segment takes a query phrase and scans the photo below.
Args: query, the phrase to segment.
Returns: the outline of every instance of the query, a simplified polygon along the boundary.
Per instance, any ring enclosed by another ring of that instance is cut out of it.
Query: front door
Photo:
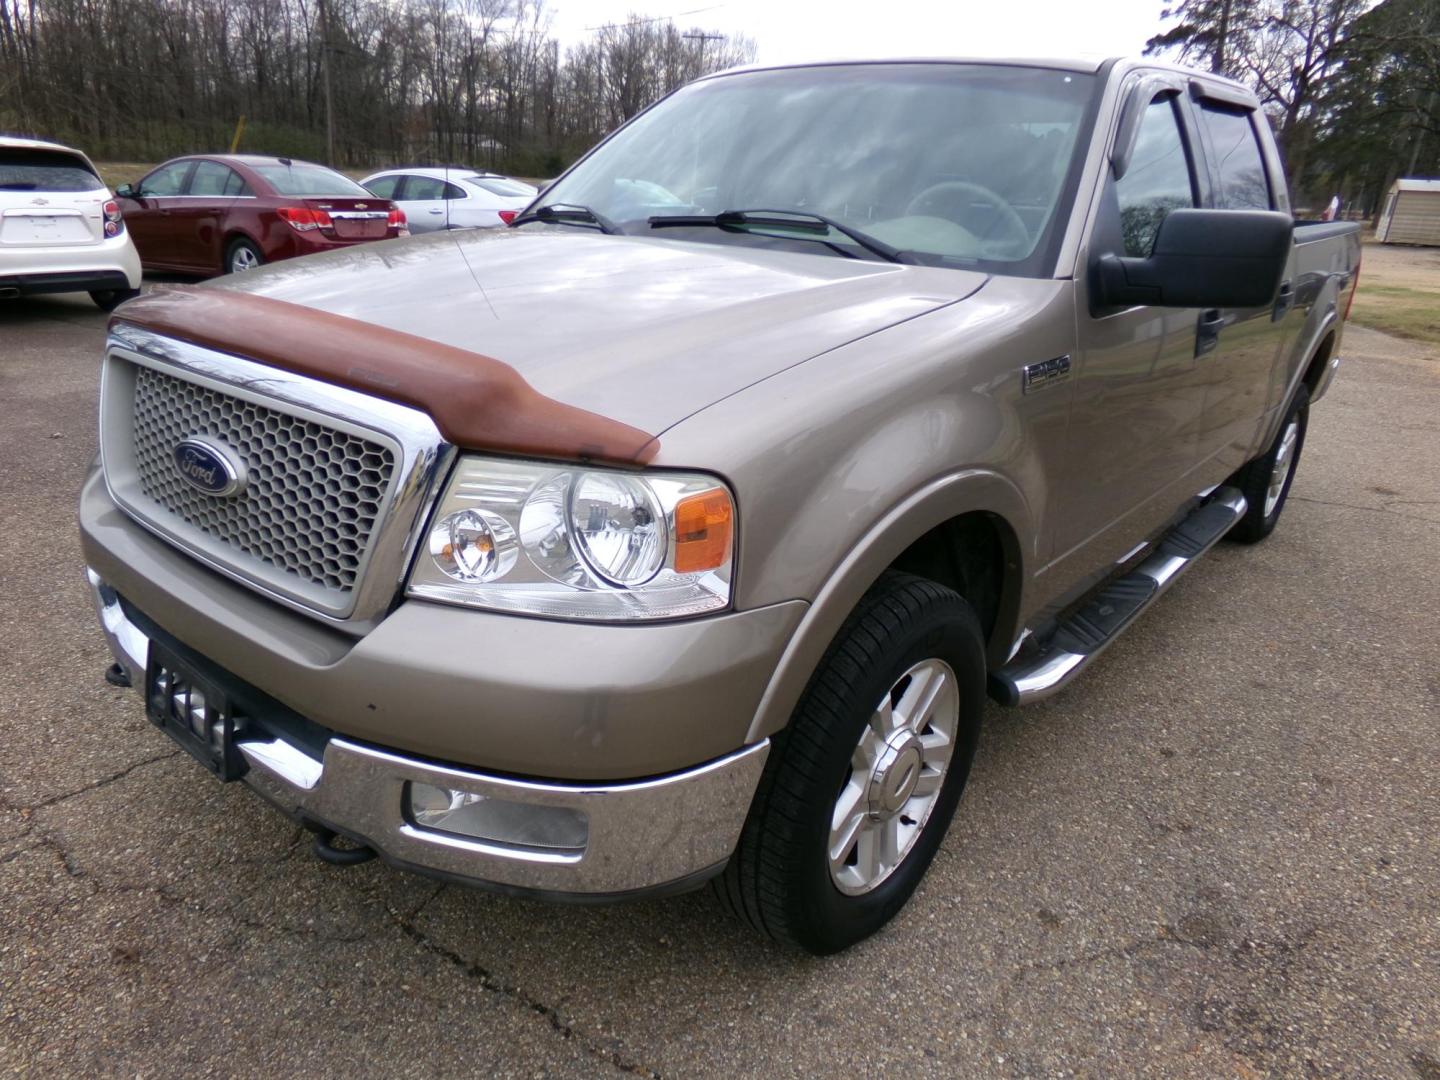
[[[179,201],[194,165],[194,161],[184,160],[162,165],[149,174],[135,186],[136,194],[122,203],[124,219],[144,265],[180,266],[171,212]]]
[[[1093,309],[1084,279],[1077,283],[1077,355],[1074,359],[1075,388],[1069,428],[1067,470],[1059,492],[1051,552],[1056,561],[1069,559],[1086,574],[1113,563],[1167,520],[1193,491],[1188,490],[1197,461],[1205,385],[1196,355],[1198,310],[1149,307]],[[1178,89],[1167,88],[1132,106],[1144,109],[1128,169],[1119,181],[1107,172],[1100,210],[1090,239],[1085,266],[1107,251],[1142,257],[1149,256],[1161,221],[1171,209],[1198,206],[1200,190],[1190,149],[1192,134],[1180,109]]]

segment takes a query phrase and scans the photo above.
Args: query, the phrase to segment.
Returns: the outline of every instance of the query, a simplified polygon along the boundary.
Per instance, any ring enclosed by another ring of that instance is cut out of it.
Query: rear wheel
[[[1309,389],[1302,384],[1298,388],[1276,436],[1266,452],[1240,469],[1230,481],[1245,494],[1248,505],[1247,511],[1227,536],[1241,543],[1255,543],[1267,537],[1274,529],[1286,503],[1303,447],[1308,421]]]
[[[258,247],[250,240],[242,238],[234,241],[227,247],[225,258],[225,273],[236,273],[255,268],[263,264],[265,260]]]
[[[89,291],[89,295],[93,302],[104,311],[112,311],[120,304],[139,295],[140,289],[119,289]]]
[[[985,684],[984,640],[974,612],[957,593],[922,578],[889,571],[866,594],[823,658],[788,728],[777,737],[734,857],[715,887],[724,904],[771,938],[819,954],[837,952],[876,932],[898,912],[916,888],[941,843],[968,776],[977,741]]]

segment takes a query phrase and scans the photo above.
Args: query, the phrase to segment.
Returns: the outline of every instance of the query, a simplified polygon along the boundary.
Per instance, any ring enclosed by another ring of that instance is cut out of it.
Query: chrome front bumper
[[[242,780],[293,818],[324,827],[371,848],[388,861],[404,867],[511,890],[580,898],[613,896],[655,890],[701,878],[722,866],[734,849],[769,749],[768,739],[689,770],[639,782],[584,785],[521,780],[433,763],[335,736],[329,738],[321,761],[279,737],[242,737],[237,744],[249,767]],[[583,847],[548,849],[479,839],[416,825],[407,809],[406,787],[413,782],[470,794],[540,812],[555,807],[583,816],[587,830]],[[127,615],[116,594],[91,570],[89,579],[97,611],[112,653],[135,687],[144,687],[149,638]]]

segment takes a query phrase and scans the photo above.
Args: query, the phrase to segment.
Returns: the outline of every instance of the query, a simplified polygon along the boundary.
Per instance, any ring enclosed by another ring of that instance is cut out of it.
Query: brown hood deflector
[[[660,447],[655,437],[623,423],[540,395],[514,368],[494,358],[336,314],[237,290],[167,286],[124,304],[112,319],[112,325],[126,324],[425,410],[448,441],[462,448],[550,458],[575,459],[633,465],[651,461]]]

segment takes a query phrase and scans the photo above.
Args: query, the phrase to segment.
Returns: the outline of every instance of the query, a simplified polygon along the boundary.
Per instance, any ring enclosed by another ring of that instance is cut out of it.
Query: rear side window
[[[247,166],[251,168],[273,187],[278,195],[297,197],[321,197],[326,196],[365,197],[372,194],[364,188],[340,174],[322,166],[299,162],[286,165],[281,163],[252,165],[247,162]]]
[[[193,196],[231,197],[242,194],[244,186],[242,179],[235,171],[224,165],[216,162],[204,161],[198,164],[190,183],[189,194]]]
[[[15,148],[0,148],[0,191],[73,192],[87,192],[102,189],[104,184],[86,165],[82,159],[61,151]]]
[[[1248,112],[1228,109],[1205,103],[1199,112],[1209,140],[1216,176],[1215,207],[1222,209],[1255,209],[1268,210],[1272,208],[1271,196],[1258,140]]]
[[[405,201],[433,201],[462,199],[466,197],[465,192],[457,186],[435,177],[411,175],[407,179],[404,194]]]
[[[372,194],[383,199],[391,199],[395,198],[396,189],[403,177],[397,176],[386,176],[374,180],[365,185]]]
[[[1196,206],[1192,171],[1172,96],[1167,95],[1153,100],[1146,109],[1127,171],[1115,185],[1120,211],[1125,252],[1128,256],[1143,257],[1150,255],[1161,223],[1172,209]]]

